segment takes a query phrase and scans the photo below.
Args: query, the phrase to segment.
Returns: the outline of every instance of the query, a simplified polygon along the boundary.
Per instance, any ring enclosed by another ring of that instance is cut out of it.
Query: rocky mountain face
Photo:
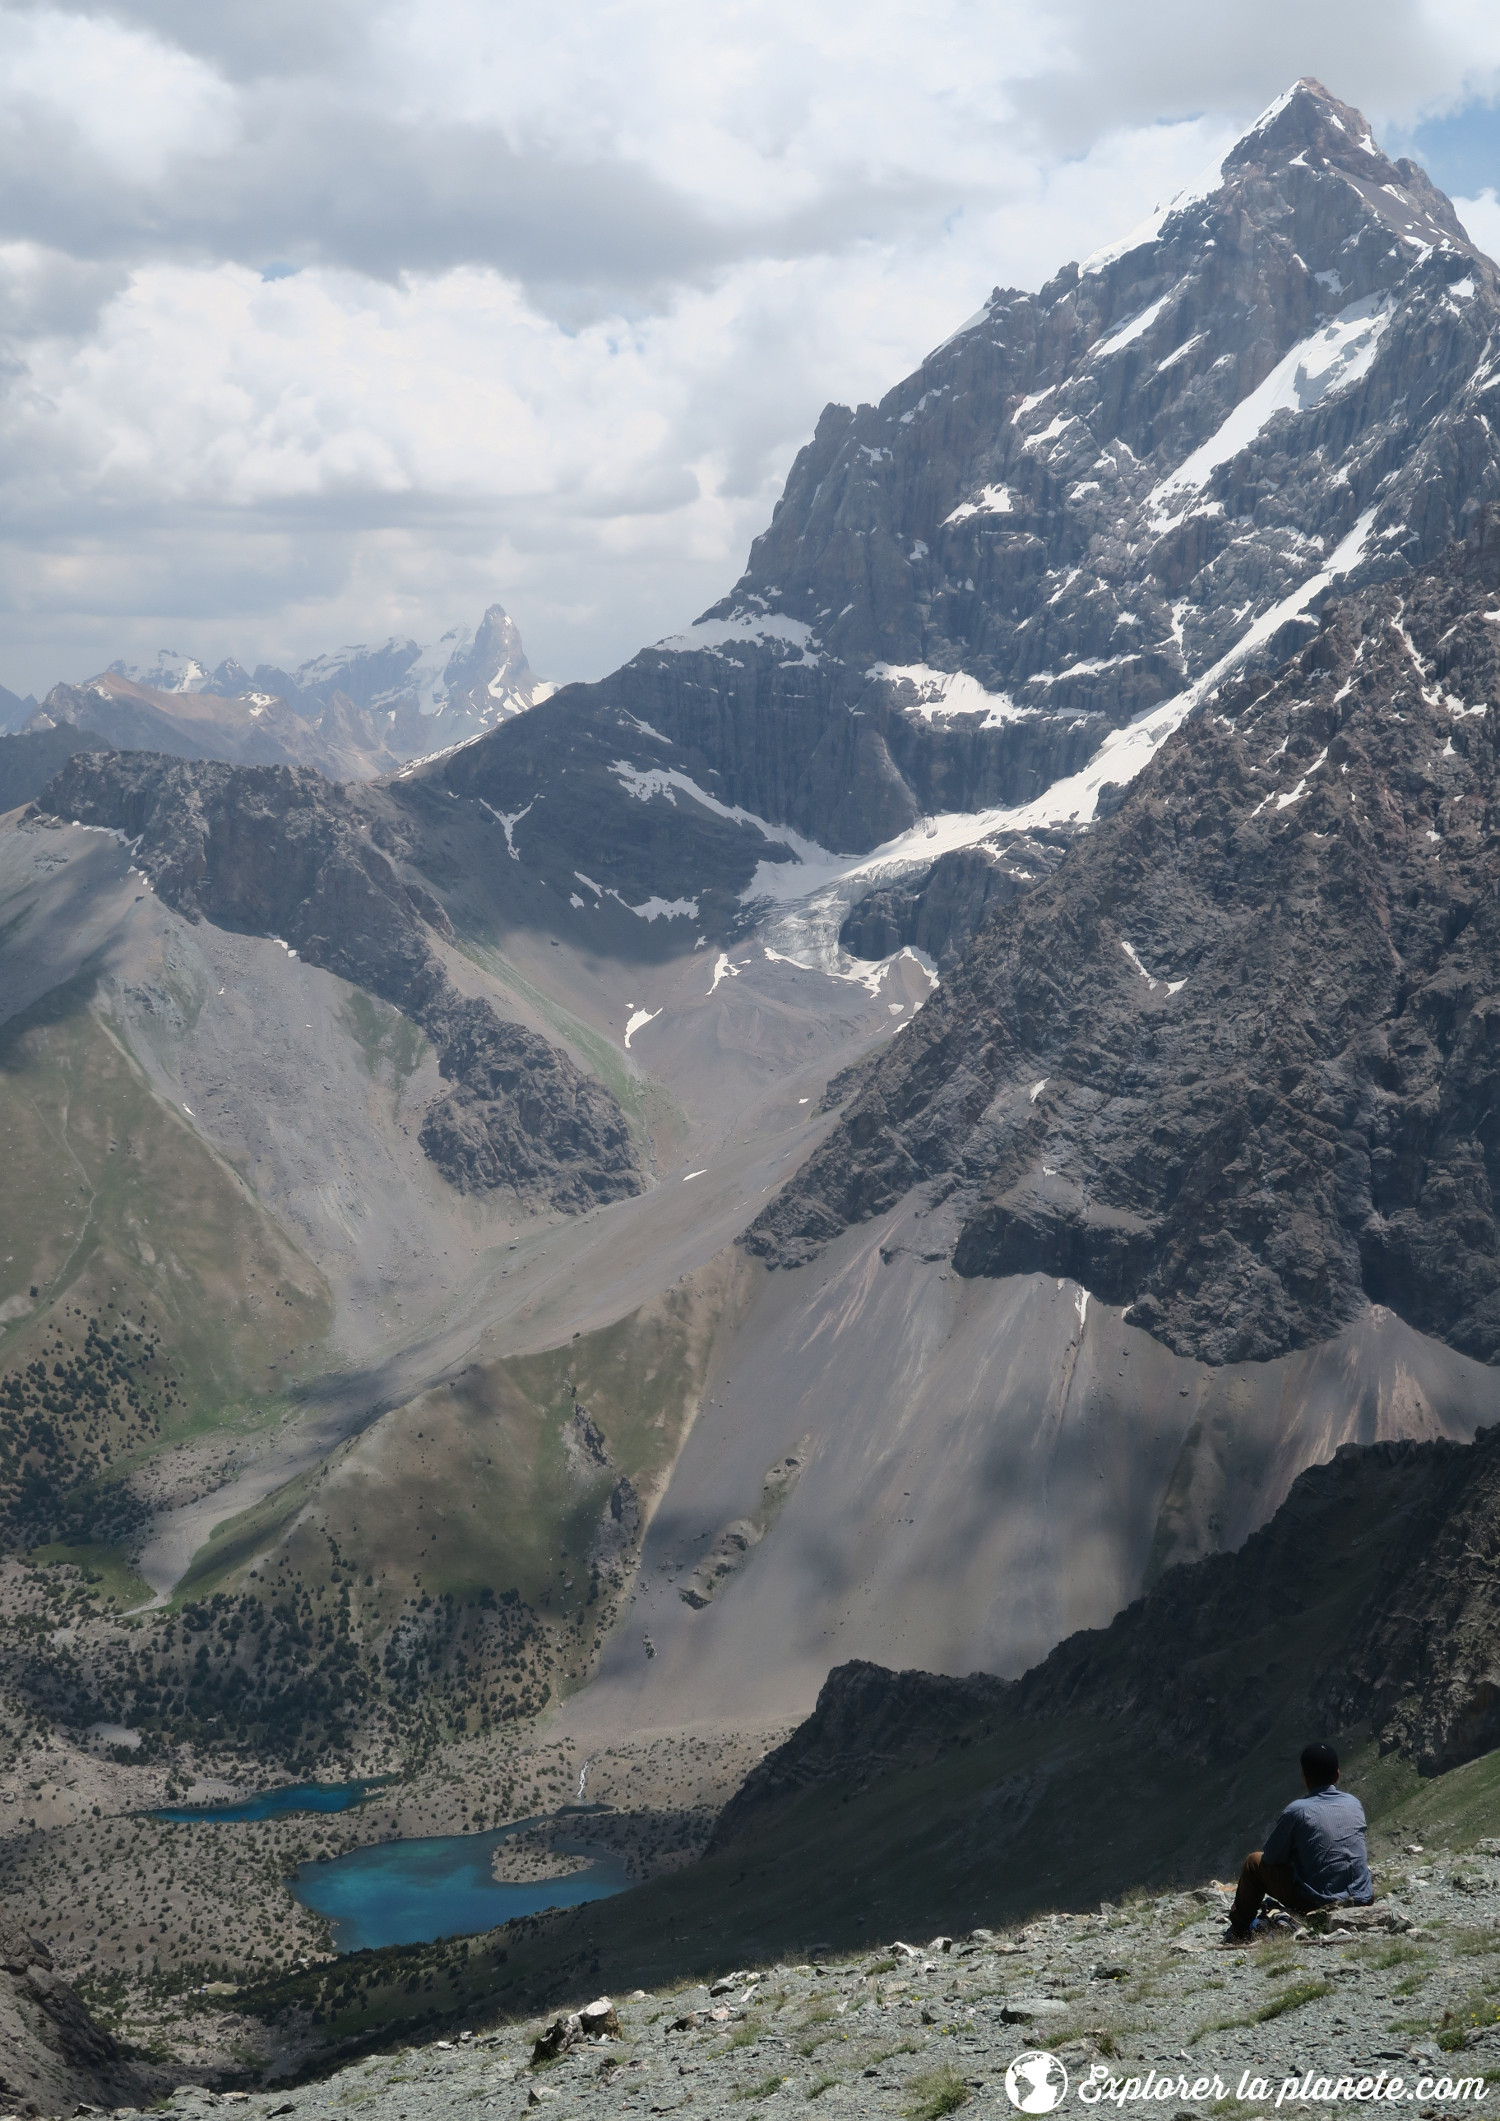
[[[745,812],[835,849],[870,851],[941,813],[971,813],[970,838],[1005,852],[1016,833],[1089,820],[1195,703],[1234,668],[1270,666],[1314,632],[1330,592],[1402,576],[1440,553],[1500,488],[1500,451],[1485,412],[1500,384],[1492,358],[1500,279],[1419,168],[1384,157],[1358,113],[1306,81],[1274,105],[1221,165],[1122,244],[1061,272],[1037,294],[997,289],[983,309],[876,406],[827,408],[736,588],[692,627],[483,746],[488,799],[509,814],[534,799],[538,750],[548,753],[547,805],[516,831],[522,859],[531,860],[566,805],[557,774],[585,724],[607,735],[618,773],[603,836],[621,836],[643,776],[675,775],[679,815],[693,783],[712,809]],[[692,872],[668,844],[637,885],[668,899],[692,893]],[[918,840],[897,849],[909,872],[931,867]],[[879,939],[917,923],[878,917]]]
[[[143,2064],[125,2055],[116,2040],[93,2020],[74,1987],[55,1973],[47,1947],[5,1918],[0,1918],[0,2095],[14,2114],[30,2116],[90,2111],[127,2105],[143,2107],[162,2097],[180,2073]]]
[[[453,937],[447,914],[416,877],[397,874],[410,845],[388,805],[329,783],[311,768],[258,768],[186,762],[128,752],[112,757],[75,754],[45,793],[44,806],[54,815],[115,830],[135,844],[135,859],[165,903],[186,916],[281,939],[289,949],[395,1005],[423,1029],[437,1049],[441,1076],[453,1087],[427,1110],[421,1129],[422,1148],[459,1190],[480,1192],[503,1186],[571,1212],[638,1191],[645,1181],[624,1115],[612,1092],[535,1033],[498,1017],[485,1000],[461,995],[450,980],[438,944]]]
[[[982,845],[951,850],[929,866],[882,883],[857,899],[839,928],[839,943],[856,958],[877,962],[908,946],[933,959],[944,973],[957,965],[973,936],[991,912],[1019,896],[1058,860],[1065,836],[1043,830],[1011,843],[1004,854]]]
[[[160,751],[173,756],[251,764],[304,764],[335,780],[367,779],[392,771],[414,758],[461,743],[524,711],[552,689],[536,679],[527,662],[518,630],[501,605],[493,604],[476,630],[457,626],[431,647],[393,638],[378,647],[355,646],[309,660],[293,672],[263,663],[251,674],[230,658],[211,671],[193,657],[165,650],[147,667],[117,662],[83,686],[56,685],[41,706],[17,702],[17,727],[32,733],[70,730],[119,748]]]
[[[1027,1717],[1063,1716],[1086,1706],[1090,1715],[1135,1718],[1160,1747],[1184,1746],[1201,1761],[1248,1740],[1272,1712],[1266,1702],[1252,1707],[1209,1675],[1224,1672],[1237,1643],[1298,1637],[1294,1686],[1309,1715],[1335,1729],[1371,1733],[1382,1751],[1399,1751],[1425,1774],[1444,1772],[1493,1749],[1500,1734],[1492,1679],[1497,1655],[1495,1541],[1500,1519],[1500,1428],[1489,1428],[1470,1445],[1398,1443],[1340,1449],[1332,1462],[1303,1472],[1276,1516],[1237,1551],[1171,1570],[1106,1629],[1073,1636],[1019,1682],[1014,1708]]]
[[[1215,1362],[1271,1356],[1327,1337],[1373,1302],[1483,1361],[1500,1360],[1500,1133],[1497,1129],[1496,749],[1500,728],[1500,525],[1491,514],[1436,564],[1331,606],[1317,635],[1273,678],[1226,682],[1050,879],[992,917],[958,971],[868,1075],[833,1135],[753,1227],[751,1249],[781,1265],[808,1259],[833,1232],[922,1186],[943,1210],[935,1238],[965,1275],[1067,1274],[1177,1350]]]

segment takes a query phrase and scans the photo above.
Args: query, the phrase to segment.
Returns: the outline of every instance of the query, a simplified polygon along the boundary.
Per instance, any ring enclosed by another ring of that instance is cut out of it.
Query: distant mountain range
[[[456,626],[430,647],[394,637],[377,646],[355,645],[308,660],[293,671],[262,663],[252,673],[230,658],[211,670],[193,656],[165,650],[148,666],[118,661],[80,686],[57,685],[40,705],[8,693],[0,697],[0,724],[28,734],[70,727],[123,749],[148,749],[188,758],[313,765],[333,780],[366,779],[472,738],[531,707],[554,689],[532,673],[514,622],[499,603],[490,606],[476,630]]]

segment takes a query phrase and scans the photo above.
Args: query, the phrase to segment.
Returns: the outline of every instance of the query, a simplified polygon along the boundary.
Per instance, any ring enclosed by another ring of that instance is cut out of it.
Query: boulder
[[[570,2013],[557,2019],[536,2039],[531,2060],[533,2067],[556,2059],[583,2040],[584,2034],[579,2013]]]
[[[536,2039],[532,2057],[532,2067],[551,2061],[586,2041],[621,2035],[621,2025],[610,1998],[601,1997],[579,2011],[560,2016]]]

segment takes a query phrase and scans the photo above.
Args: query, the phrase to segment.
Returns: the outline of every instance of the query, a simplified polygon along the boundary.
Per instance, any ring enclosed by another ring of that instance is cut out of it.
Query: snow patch
[[[867,673],[868,680],[911,686],[916,692],[915,712],[927,723],[960,717],[983,716],[979,726],[988,729],[1029,717],[1033,710],[1017,708],[1007,693],[991,693],[967,672],[945,672],[920,664],[897,666],[876,662]]]
[[[699,619],[684,633],[666,637],[654,645],[664,653],[721,652],[730,648],[778,643],[798,649],[802,663],[817,664],[819,644],[807,622],[775,613],[736,614],[726,619]]]
[[[1195,334],[1157,364],[1156,373],[1161,375],[1183,360],[1198,346],[1206,340],[1208,334],[1200,332]]]
[[[654,895],[641,904],[629,907],[630,911],[638,917],[653,923],[658,917],[670,919],[681,917],[697,919],[699,911],[698,899],[694,898],[679,898],[668,900]]]
[[[1305,412],[1356,383],[1369,371],[1394,310],[1385,296],[1371,296],[1346,308],[1289,351],[1258,386],[1231,411],[1215,433],[1154,487],[1145,502],[1146,511],[1164,516],[1172,503],[1182,501],[1185,505],[1158,530],[1182,520],[1187,498],[1198,491],[1216,470],[1248,446],[1276,414],[1283,411]]]
[[[634,1035],[662,1014],[662,1009],[652,1012],[642,1009],[636,1009],[629,1017],[624,1036],[624,1047],[629,1051]]]
[[[1072,423],[1074,415],[1061,413],[1054,416],[1047,427],[1023,439],[1022,448],[1029,449],[1036,448],[1057,438],[1068,425]]]
[[[515,814],[503,814],[482,798],[478,798],[481,806],[503,826],[507,848],[512,860],[520,861],[520,857],[514,843],[514,829],[534,806],[535,798]]]
[[[1093,348],[1088,358],[1092,361],[1111,357],[1147,332],[1160,315],[1175,290],[1169,290],[1120,328],[1109,338]]]
[[[942,528],[958,523],[978,514],[1004,514],[1013,512],[1013,497],[1010,490],[1002,485],[985,485],[975,500],[959,504],[944,520]]]

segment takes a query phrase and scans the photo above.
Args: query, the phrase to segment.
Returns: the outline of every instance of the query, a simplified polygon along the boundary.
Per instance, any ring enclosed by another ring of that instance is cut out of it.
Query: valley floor
[[[496,1853],[493,1876],[508,1883],[566,1875],[575,1862],[553,1844],[583,1834],[595,1848],[620,1855],[632,1881],[658,1876],[700,1855],[721,1807],[783,1731],[650,1733],[581,1755],[574,1740],[520,1725],[501,1735],[458,1743],[347,1812],[232,1822],[176,1823],[149,1816],[186,1780],[189,1802],[219,1802],[289,1778],[245,1778],[232,1762],[127,1766],[49,1736],[0,1778],[5,1830],[0,1842],[0,1906],[47,1946],[59,1974],[79,1984],[102,2023],[153,2059],[211,2073],[274,2062],[278,2044],[263,2025],[237,2018],[230,1999],[240,1985],[333,1956],[328,1923],[294,1899],[287,1884],[301,1864],[326,1861],[376,1843],[470,1833],[531,1816],[540,1822]],[[584,1816],[572,1811],[586,1757],[584,1804],[602,1808]],[[210,2010],[199,1999],[210,1984],[218,2000]]]

